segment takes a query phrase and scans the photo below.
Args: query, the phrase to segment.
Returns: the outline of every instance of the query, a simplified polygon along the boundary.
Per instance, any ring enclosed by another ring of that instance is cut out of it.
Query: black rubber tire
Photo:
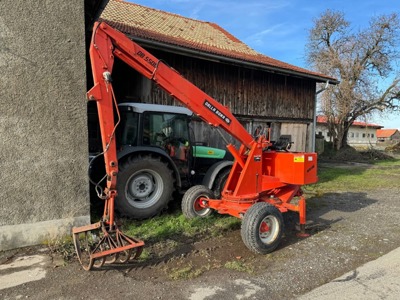
[[[167,208],[168,203],[172,198],[172,194],[174,190],[174,178],[172,173],[167,164],[163,162],[158,158],[147,155],[145,156],[138,156],[130,157],[119,166],[119,171],[117,185],[117,190],[118,194],[115,202],[116,208],[121,215],[131,218],[138,219],[146,219],[157,215]]]
[[[244,244],[253,252],[257,254],[266,254],[271,252],[276,249],[280,242],[284,231],[284,224],[281,212],[271,204],[263,202],[259,202],[251,206],[246,212],[243,218],[241,228],[241,234]],[[267,230],[263,233],[261,232]]]
[[[223,169],[216,177],[214,181],[212,190],[213,190],[216,200],[221,198],[221,194],[222,192],[229,175],[231,170],[230,168],[226,169]]]
[[[214,194],[210,189],[203,185],[197,185],[188,189],[184,195],[182,199],[182,210],[183,214],[186,218],[191,219],[197,217],[205,217],[209,216],[212,212],[212,208],[203,208],[199,206],[198,202],[200,198],[205,198],[214,199]]]

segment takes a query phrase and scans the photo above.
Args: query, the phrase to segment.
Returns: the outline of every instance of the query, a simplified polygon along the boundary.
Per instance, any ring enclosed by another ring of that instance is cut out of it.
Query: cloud
[[[247,18],[257,16],[264,16],[285,8],[290,5],[290,1],[272,1],[274,0],[262,1],[256,0],[242,1],[234,0],[236,1],[222,0],[217,1],[213,0],[200,0],[196,1],[188,0],[170,0],[162,5],[166,7],[174,7],[174,11],[179,10],[190,12],[188,15],[186,12],[185,16],[206,21],[216,21],[217,19],[232,18],[240,19],[243,18]],[[161,5],[161,1],[156,1],[157,3]],[[141,1],[139,2],[150,2],[152,1]],[[151,2],[147,4],[151,7]]]
[[[204,4],[200,3],[197,3],[197,4],[190,12],[188,17],[194,19],[199,19],[200,17],[200,12],[202,11]],[[178,1],[183,1],[181,0],[175,0]]]
[[[295,26],[292,26],[286,22],[280,23],[269,26],[259,31],[253,33],[244,39],[244,43],[255,46],[261,46],[265,44],[270,44],[272,43],[276,45],[278,42],[281,46],[284,44],[293,44],[294,40],[298,40],[298,35],[299,27]]]
[[[250,40],[256,40],[264,38],[265,36],[272,35],[286,35],[285,30],[282,30],[283,27],[284,29],[285,23],[280,23],[267,28],[255,33],[254,33],[247,38]]]

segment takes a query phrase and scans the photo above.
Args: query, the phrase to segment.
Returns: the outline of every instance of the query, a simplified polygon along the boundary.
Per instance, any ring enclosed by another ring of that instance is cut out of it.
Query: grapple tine
[[[73,228],[73,240],[78,259],[84,270],[88,271],[92,269],[92,267],[100,268],[105,264],[103,263],[112,264],[118,262],[125,263],[132,260],[131,254],[133,249],[136,249],[133,258],[138,258],[144,245],[143,241],[132,238],[126,235],[114,224],[113,229],[109,230],[110,226],[106,226],[103,222],[93,224],[76,228]]]

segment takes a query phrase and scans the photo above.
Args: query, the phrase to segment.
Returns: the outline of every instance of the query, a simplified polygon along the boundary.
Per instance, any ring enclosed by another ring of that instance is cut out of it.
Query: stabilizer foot
[[[296,225],[296,229],[297,227],[299,231],[296,235],[297,237],[302,238],[306,238],[312,235],[308,234],[310,233],[306,233],[306,224],[298,224],[300,225]]]

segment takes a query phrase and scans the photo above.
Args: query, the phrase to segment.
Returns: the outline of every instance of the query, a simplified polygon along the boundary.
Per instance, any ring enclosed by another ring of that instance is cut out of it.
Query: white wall
[[[348,133],[348,144],[351,146],[361,146],[376,145],[377,141],[376,132],[376,128],[369,127],[351,126],[351,127]],[[328,130],[326,125],[321,124],[317,124],[316,134],[322,133],[326,141],[331,141],[331,140],[328,134]]]

